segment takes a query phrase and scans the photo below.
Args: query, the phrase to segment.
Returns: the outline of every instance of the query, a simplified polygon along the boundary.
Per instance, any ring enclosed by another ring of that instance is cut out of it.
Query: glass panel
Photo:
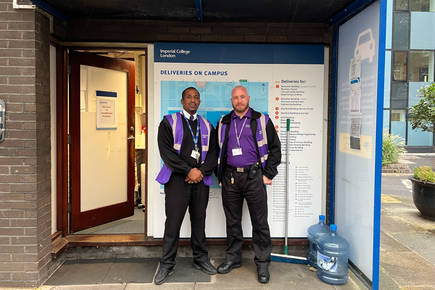
[[[419,129],[415,130],[412,130],[412,128],[411,124],[408,124],[408,143],[407,141],[408,146],[433,146],[433,133],[431,132],[424,132]]]
[[[391,104],[391,108],[406,108],[407,106],[407,99],[408,95],[407,88],[407,83],[394,83],[392,85]]]
[[[389,131],[389,123],[390,111],[388,110],[384,110],[383,117],[383,128],[385,131],[386,129],[388,133]]]
[[[408,10],[408,0],[396,0],[395,3],[395,10]]]
[[[393,48],[396,49],[406,49],[408,48],[409,30],[409,13],[394,13],[394,19],[393,44]]]
[[[404,139],[406,138],[406,123],[405,119],[406,113],[405,115],[405,110],[392,110],[391,113],[391,134],[398,135]]]
[[[435,13],[425,12],[412,12],[410,16],[412,20],[410,24],[410,49],[415,50],[435,50]]]
[[[390,108],[390,97],[391,77],[391,68],[392,56],[392,52],[390,51],[386,51],[385,54],[385,70],[384,89],[384,103],[383,107],[386,108]]]
[[[410,82],[432,82],[434,79],[434,51],[410,51]]]
[[[419,11],[432,12],[434,11],[435,1],[435,0],[411,0],[411,11]]]
[[[396,81],[406,81],[407,77],[407,52],[394,52],[393,67],[393,79]]]

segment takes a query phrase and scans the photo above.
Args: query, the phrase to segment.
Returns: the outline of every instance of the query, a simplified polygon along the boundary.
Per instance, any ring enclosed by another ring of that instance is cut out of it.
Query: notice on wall
[[[155,102],[154,123],[157,127],[164,115],[178,112],[183,108],[180,102],[182,91],[188,87],[196,87],[200,93],[201,103],[197,113],[210,121],[215,127],[219,119],[232,111],[231,92],[236,85],[245,85],[250,96],[250,105],[254,110],[268,114],[275,127],[282,144],[282,161],[278,169],[279,173],[273,180],[273,185],[267,186],[269,213],[269,222],[272,237],[284,237],[286,213],[286,193],[289,192],[288,217],[291,221],[289,228],[289,237],[306,237],[306,229],[316,222],[321,211],[322,177],[322,158],[324,75],[324,47],[315,45],[242,45],[158,43],[154,46],[155,51],[154,76],[154,95],[160,98],[160,102]],[[225,220],[222,206],[221,189],[213,176],[214,183],[210,188],[210,197],[207,212],[206,237],[226,237]],[[162,237],[164,228],[164,188],[157,183],[154,194],[154,237]],[[251,237],[252,231],[248,208],[244,205],[242,224],[245,237]],[[181,237],[190,237],[190,225],[187,213],[181,232]],[[156,144],[155,157],[155,177],[162,165]],[[291,122],[289,144],[286,144],[286,124],[288,118]],[[287,180],[286,162],[290,164]]]
[[[117,130],[117,115],[116,106],[117,96],[116,92],[96,91],[96,116],[97,120],[96,122],[97,130]]]

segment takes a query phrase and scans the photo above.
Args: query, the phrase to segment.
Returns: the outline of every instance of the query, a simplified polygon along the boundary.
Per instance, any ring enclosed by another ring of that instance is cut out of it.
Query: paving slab
[[[106,275],[112,266],[116,258],[110,258],[106,259],[72,260],[65,261],[62,265],[43,285],[75,285],[98,284],[102,283]]]
[[[435,264],[435,252],[433,248],[435,243],[435,234],[427,231],[419,233],[410,233],[394,234],[393,236],[398,242],[402,244],[421,255],[423,258],[434,264]]]
[[[407,247],[403,245],[395,239],[387,234],[383,232],[381,232],[380,237],[380,251],[383,252],[395,252],[399,254],[401,252],[410,252],[411,250]]]
[[[380,253],[381,266],[401,287],[422,285],[435,286],[435,265],[429,262],[416,253],[412,252],[413,253],[400,253],[399,255],[396,253]]]
[[[423,228],[416,229],[414,224],[410,223],[407,219],[401,216],[393,215],[389,216],[383,215],[381,217],[381,230],[389,234],[394,234],[408,232],[415,232],[419,230],[423,230]]]

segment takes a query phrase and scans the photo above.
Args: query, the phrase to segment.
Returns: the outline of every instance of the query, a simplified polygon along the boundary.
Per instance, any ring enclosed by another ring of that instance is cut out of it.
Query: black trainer
[[[192,267],[196,269],[201,270],[206,273],[210,275],[215,275],[217,272],[216,268],[212,265],[210,261],[200,262],[198,262],[194,261]]]
[[[233,268],[239,268],[242,266],[242,262],[233,262],[226,260],[220,265],[219,265],[217,269],[218,273],[225,274],[229,273]]]
[[[174,269],[172,268],[162,268],[160,265],[159,268],[156,274],[154,279],[154,283],[157,285],[163,284],[166,280],[168,276],[172,275],[174,273]]]
[[[269,282],[270,276],[268,269],[269,268],[257,268],[258,276],[258,280],[259,282],[264,284]]]

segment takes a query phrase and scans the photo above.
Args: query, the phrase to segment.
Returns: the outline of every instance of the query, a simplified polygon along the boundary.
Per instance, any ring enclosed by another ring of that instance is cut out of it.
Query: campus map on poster
[[[284,237],[286,212],[285,205],[286,189],[288,184],[290,195],[288,217],[292,221],[289,230],[289,237],[306,237],[306,229],[316,222],[321,211],[322,177],[322,141],[324,68],[323,64],[324,50],[323,46],[309,45],[285,45],[281,46],[263,45],[173,44],[167,43],[157,43],[154,47],[154,94],[156,99],[154,109],[154,123],[157,127],[163,116],[182,110],[181,99],[182,91],[188,87],[196,87],[200,93],[201,104],[197,113],[208,119],[215,126],[220,118],[233,110],[230,100],[232,89],[238,84],[246,87],[250,96],[250,106],[256,110],[269,115],[274,124],[282,144],[282,163],[278,168],[279,174],[274,178],[272,186],[268,186],[269,223],[272,237]],[[209,203],[207,210],[206,237],[217,238],[226,236],[224,211],[222,207],[221,190],[213,176],[214,183],[211,187]],[[159,183],[154,188],[154,237],[159,238],[163,236],[165,216],[164,211],[164,189]],[[286,121],[289,117],[292,123],[290,149],[291,154],[289,180],[286,180]],[[242,222],[245,237],[251,237],[252,232],[248,210],[245,203]],[[190,227],[188,213],[181,229],[180,237],[190,237]],[[156,168],[155,176],[159,171],[162,164],[156,144],[154,152]]]

